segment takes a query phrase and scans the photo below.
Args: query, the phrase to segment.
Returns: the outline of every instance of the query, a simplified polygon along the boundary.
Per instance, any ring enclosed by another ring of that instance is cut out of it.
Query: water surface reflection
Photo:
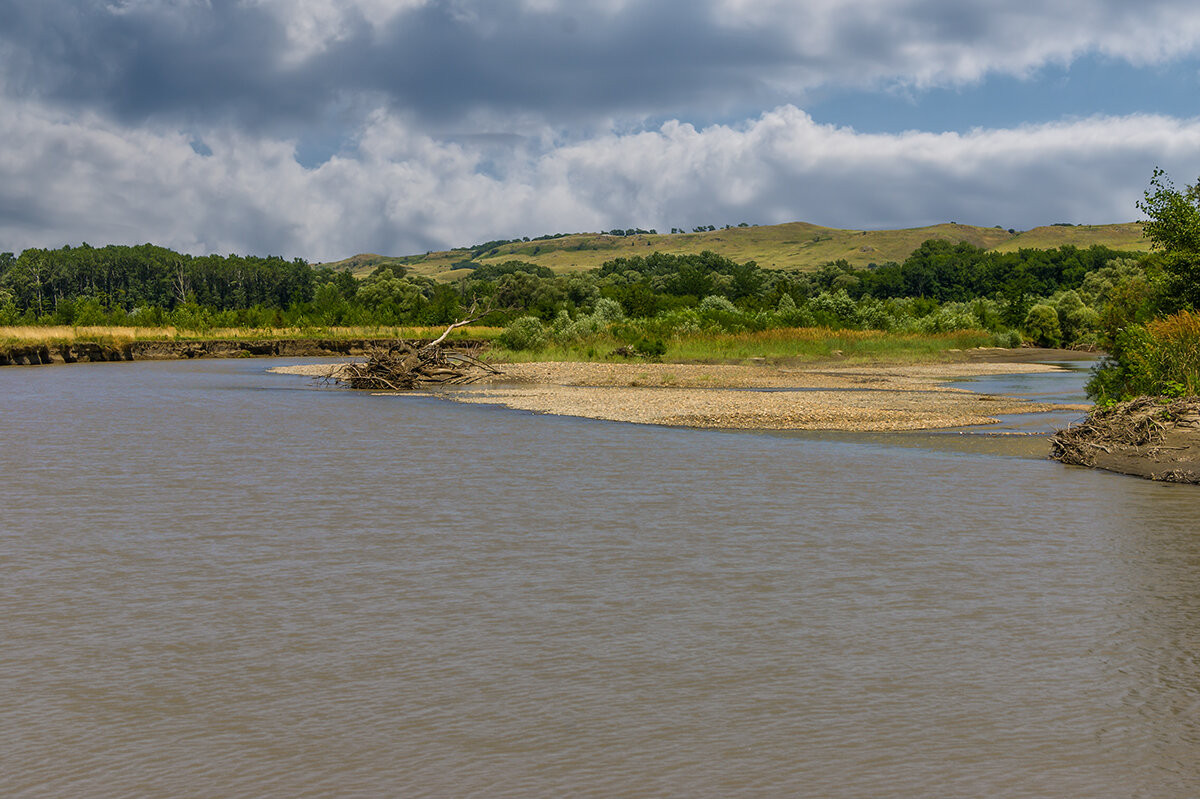
[[[369,397],[263,373],[270,361],[204,361],[0,370],[5,501],[0,550],[0,793],[10,796],[740,795],[1191,796],[1200,780],[1198,653],[1200,645],[1200,543],[1194,531],[1196,491],[986,452],[913,446],[910,435],[848,438],[672,429],[552,417],[422,398]]]

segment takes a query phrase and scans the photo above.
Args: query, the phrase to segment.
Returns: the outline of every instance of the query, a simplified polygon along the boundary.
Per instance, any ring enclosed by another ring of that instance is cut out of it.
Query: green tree
[[[1150,218],[1144,224],[1144,233],[1156,247],[1164,251],[1162,265],[1166,280],[1165,300],[1173,309],[1200,307],[1200,181],[1181,190],[1177,189],[1161,169],[1156,168],[1143,198],[1136,206]]]
[[[1058,347],[1063,339],[1058,314],[1053,306],[1046,304],[1037,304],[1031,308],[1024,321],[1024,330],[1038,346],[1047,347]]]
[[[1053,306],[1057,313],[1064,342],[1072,344],[1088,337],[1099,326],[1100,318],[1099,313],[1085,304],[1076,291],[1069,290],[1058,292],[1050,298],[1049,304]]]
[[[0,325],[9,325],[16,324],[19,316],[14,297],[12,293],[6,289],[0,288]]]

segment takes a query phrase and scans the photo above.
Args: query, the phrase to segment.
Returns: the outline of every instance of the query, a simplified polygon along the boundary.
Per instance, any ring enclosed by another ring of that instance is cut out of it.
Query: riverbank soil
[[[406,340],[393,338],[297,339],[132,340],[113,343],[78,341],[35,344],[15,344],[0,346],[0,366],[15,365],[43,365],[71,363],[146,360],[178,360],[202,358],[361,356],[376,350],[410,346],[420,346],[428,340]],[[459,348],[478,349],[486,344],[476,340],[455,340],[450,343]]]
[[[1112,407],[1094,409],[1083,423],[1058,432],[1052,438],[1052,457],[1066,464],[1097,468],[1159,481],[1200,484],[1200,397],[1177,399],[1144,397]]]

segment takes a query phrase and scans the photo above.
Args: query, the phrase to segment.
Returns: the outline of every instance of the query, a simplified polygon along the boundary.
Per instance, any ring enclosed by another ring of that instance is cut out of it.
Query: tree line
[[[15,258],[12,253],[0,253],[0,307],[30,323],[49,322],[72,323],[77,304],[90,303],[107,312],[120,311],[129,314],[139,309],[170,310],[188,303],[218,311],[245,309],[253,306],[280,309],[312,300],[315,285],[314,270],[303,260],[286,261],[278,257],[236,256],[191,256],[153,245],[92,247],[86,244],[57,250],[28,249]]]
[[[768,269],[712,253],[677,255],[659,252],[611,259],[595,270],[566,275],[520,260],[478,265],[466,276],[448,284],[413,275],[402,265],[383,265],[361,280],[344,271],[276,257],[188,255],[152,245],[29,249],[16,256],[0,253],[0,324],[173,324],[183,328],[440,324],[452,322],[475,302],[498,309],[484,321],[503,326],[523,317],[549,328],[582,330],[579,319],[594,319],[603,299],[603,319],[654,319],[662,336],[695,329],[754,330],[778,325],[839,327],[931,332],[968,328],[991,330],[1007,343],[1024,337],[1045,344],[1097,343],[1108,330],[1145,311],[1154,259],[1101,247],[991,252],[966,244],[930,239],[902,262],[856,268],[841,260],[810,273]]]

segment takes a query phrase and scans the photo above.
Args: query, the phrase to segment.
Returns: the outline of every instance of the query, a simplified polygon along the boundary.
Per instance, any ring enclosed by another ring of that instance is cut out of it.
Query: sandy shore
[[[982,394],[944,386],[950,380],[983,375],[1059,371],[1059,366],[989,360],[957,363],[903,364],[746,364],[570,363],[550,362],[503,365],[504,375],[489,382],[431,394],[451,401],[495,405],[532,412],[635,423],[708,428],[880,431],[942,428],[995,423],[997,416],[1025,412],[1085,409],[1089,406],[1035,403],[1017,398]],[[327,373],[329,365],[307,365],[271,370],[284,373],[318,375]]]

